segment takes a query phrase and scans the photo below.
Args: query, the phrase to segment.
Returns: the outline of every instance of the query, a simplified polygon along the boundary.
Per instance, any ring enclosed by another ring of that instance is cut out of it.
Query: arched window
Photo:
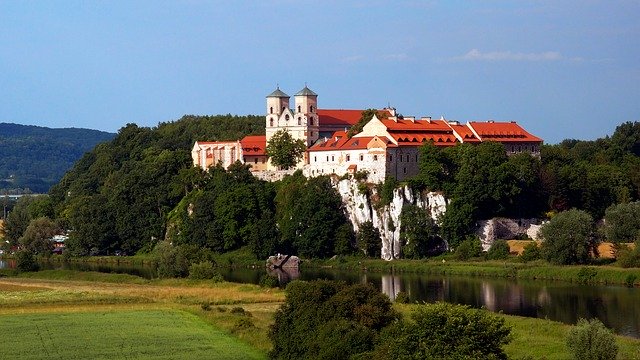
[[[270,107],[270,114],[273,114],[273,107]]]
[[[378,156],[376,155],[374,155],[373,158],[374,161],[377,161],[378,160]]]
[[[298,109],[299,114],[301,111],[301,107],[299,104]]]
[[[301,125],[301,117],[298,117],[298,125]]]
[[[289,121],[290,117],[288,114],[286,115],[285,116],[285,120],[288,121]]]
[[[310,107],[310,112],[314,113],[312,112],[314,112],[314,108],[312,104]]]
[[[273,127],[274,126],[274,122],[273,119],[270,119],[270,126]]]

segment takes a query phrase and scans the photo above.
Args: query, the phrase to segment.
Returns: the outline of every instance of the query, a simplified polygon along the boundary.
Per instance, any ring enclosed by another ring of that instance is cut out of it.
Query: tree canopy
[[[306,150],[306,145],[304,141],[300,139],[294,139],[287,130],[278,130],[268,141],[266,149],[266,154],[270,157],[270,161],[275,165],[285,170],[295,167],[298,162],[303,158]]]

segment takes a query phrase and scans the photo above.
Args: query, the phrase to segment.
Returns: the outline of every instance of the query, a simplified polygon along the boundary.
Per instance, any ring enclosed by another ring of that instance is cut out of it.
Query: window
[[[403,168],[403,173],[406,174],[406,168],[407,167]]]
[[[389,156],[389,162],[392,162],[393,160],[393,158],[391,154]]]
[[[347,154],[346,157],[346,161],[350,161],[350,155]]]
[[[415,161],[418,162],[418,154],[416,154],[415,157]]]
[[[402,154],[401,153],[398,157],[399,161],[400,162],[404,161],[403,160]]]
[[[373,158],[374,161],[377,161],[378,160],[378,156],[376,155],[374,155]]]
[[[270,107],[270,114],[273,114],[273,107]]]
[[[312,104],[310,107],[310,112],[314,113],[312,112],[314,112],[314,108]]]
[[[335,162],[333,154],[331,157],[331,161],[333,162],[334,160]]]
[[[326,159],[327,163],[329,160],[329,156],[327,156]]]
[[[410,160],[409,154],[407,154],[406,157],[406,161],[409,162]]]
[[[288,121],[289,121],[290,117],[288,114],[286,115],[285,116],[285,120]]]
[[[317,158],[318,157],[314,156],[314,162],[317,162]]]
[[[254,160],[254,164],[258,164],[258,159],[257,156]]]
[[[298,117],[298,125],[301,125],[301,117]]]
[[[274,126],[274,122],[273,119],[270,119],[270,126],[273,127]]]
[[[299,104],[298,109],[299,114],[301,111],[301,107]]]
[[[363,161],[364,159],[364,157],[361,153],[359,159],[360,157],[360,161]]]

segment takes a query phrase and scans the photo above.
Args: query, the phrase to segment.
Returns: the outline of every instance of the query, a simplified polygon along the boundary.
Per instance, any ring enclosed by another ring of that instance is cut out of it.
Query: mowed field
[[[285,297],[281,290],[265,290],[253,285],[182,280],[146,280],[132,276],[64,271],[46,271],[27,275],[40,278],[0,277],[0,359],[264,359],[270,347],[266,334],[273,313]]]
[[[166,309],[159,310],[99,311],[62,313],[5,315],[0,316],[0,359],[264,359],[265,355],[236,338],[208,324],[197,316],[183,311]]]

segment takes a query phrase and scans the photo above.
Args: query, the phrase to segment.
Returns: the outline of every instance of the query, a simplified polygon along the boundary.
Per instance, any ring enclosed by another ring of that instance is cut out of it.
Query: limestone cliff
[[[400,228],[400,215],[404,204],[413,204],[428,211],[431,217],[436,221],[446,210],[447,201],[441,193],[433,192],[422,192],[416,191],[405,185],[394,190],[390,204],[383,206],[375,206],[378,195],[375,186],[365,184],[353,179],[335,181],[335,185],[339,192],[345,207],[347,215],[356,231],[363,222],[370,221],[380,231],[382,239],[382,259],[390,260],[401,257],[401,245],[399,240]]]

